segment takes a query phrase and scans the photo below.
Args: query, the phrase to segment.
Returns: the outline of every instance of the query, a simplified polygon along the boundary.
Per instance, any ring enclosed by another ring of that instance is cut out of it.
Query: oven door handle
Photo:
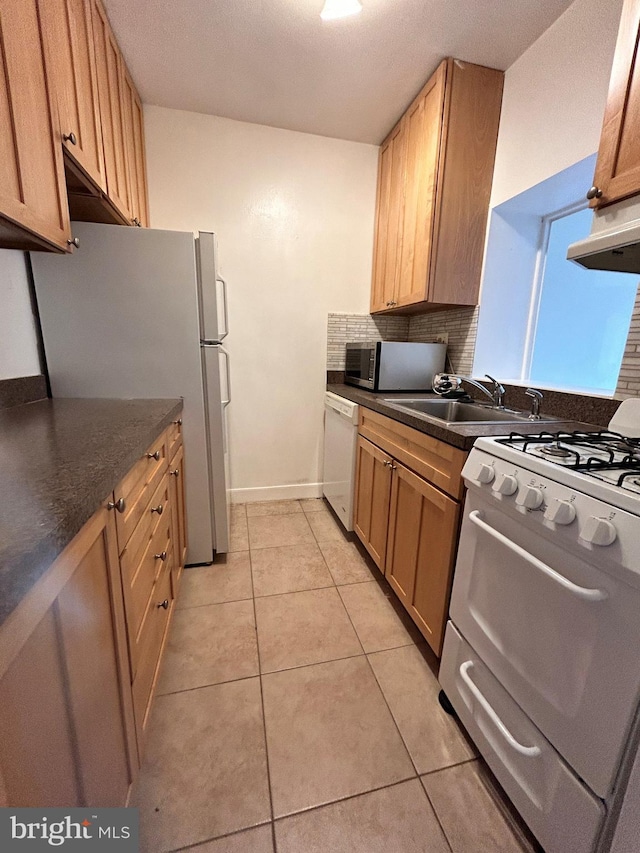
[[[469,670],[474,667],[473,661],[467,660],[459,668],[460,675],[465,684],[507,742],[515,751],[524,756],[529,757],[536,757],[540,755],[540,748],[537,746],[525,746],[517,741],[499,717],[476,685],[469,676]]]
[[[485,522],[480,511],[474,510],[469,513],[470,521],[541,572],[575,596],[583,600],[593,602],[603,601],[608,598],[607,590],[584,588],[574,583],[532,555]]]

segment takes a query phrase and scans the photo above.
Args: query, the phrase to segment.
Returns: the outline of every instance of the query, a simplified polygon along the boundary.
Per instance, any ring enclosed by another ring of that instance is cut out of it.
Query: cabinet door
[[[427,298],[436,206],[437,179],[440,154],[445,88],[445,66],[441,65],[420,97],[412,106],[406,116],[407,134],[405,180],[405,195],[402,219],[402,241],[398,280],[394,299],[398,307],[424,302]]]
[[[47,41],[47,67],[54,84],[59,116],[59,133],[66,155],[99,190],[106,191],[102,139],[90,0],[40,0],[40,8]]]
[[[123,806],[138,762],[123,612],[123,603],[113,514],[103,509],[93,516],[50,570],[48,587],[59,585],[59,592],[0,678],[0,773],[4,786],[4,799],[10,806]],[[27,623],[49,592],[45,585],[40,596],[31,597],[18,618]]]
[[[381,148],[379,156],[373,270],[371,312],[384,311],[392,307],[396,291],[402,242],[402,212],[404,196],[404,175],[406,152],[406,125],[404,119],[398,125]]]
[[[133,216],[129,188],[125,136],[125,98],[123,88],[123,79],[120,66],[121,60],[119,48],[111,30],[106,14],[99,0],[92,0],[92,20],[95,48],[99,100],[102,128],[107,194],[110,201],[127,222],[131,222]]]
[[[175,599],[181,575],[185,563],[187,546],[186,535],[184,461],[184,451],[182,443],[171,461],[169,469],[171,480],[171,502],[173,518],[173,531],[172,540],[174,544],[174,560],[172,572],[172,591]]]
[[[37,0],[0,0],[0,246],[12,248],[42,248],[47,245],[66,250],[70,232],[61,148],[58,142],[53,97],[45,72],[43,28]]]
[[[638,54],[640,31],[640,0],[625,0],[615,53],[594,179],[594,184],[602,193],[601,197],[592,201],[592,207],[600,207],[630,196],[640,193],[640,65]]]
[[[354,529],[380,570],[384,572],[385,563],[392,473],[392,462],[391,458],[365,439],[359,436],[357,446],[356,483],[355,490]]]
[[[132,217],[133,224],[148,227],[149,222],[148,211],[144,137],[143,114],[142,106],[139,96],[123,61],[121,62],[122,88],[124,100],[125,129],[126,146]]]
[[[459,505],[399,463],[394,462],[388,542],[385,576],[418,626],[435,653],[440,655],[448,609],[458,531]]]
[[[112,513],[101,509],[93,521],[76,539],[78,562],[71,578],[58,596],[55,606],[58,618],[62,656],[65,662],[70,713],[76,742],[78,770],[84,804],[91,806],[119,806],[124,804],[137,760],[132,738],[134,729],[122,594],[115,523]]]

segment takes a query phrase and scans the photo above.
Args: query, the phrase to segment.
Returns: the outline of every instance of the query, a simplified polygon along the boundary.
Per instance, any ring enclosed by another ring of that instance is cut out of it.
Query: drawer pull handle
[[[169,471],[170,475],[177,477],[179,476],[179,469],[174,469],[176,470]]]
[[[540,748],[537,746],[525,746],[521,744],[515,739],[468,674],[474,665],[473,661],[466,661],[460,667],[459,671],[462,679],[474,697],[478,702],[511,747],[520,754],[529,757],[536,757],[540,755]]]
[[[77,144],[77,140],[76,135],[72,132],[68,133],[70,134],[63,134],[63,140],[66,141],[70,142],[71,144],[75,146]]]
[[[585,588],[577,585],[532,555],[485,522],[479,510],[472,510],[469,515],[470,521],[541,572],[571,593],[577,597],[587,601],[597,602],[608,598],[608,594],[605,590]]]
[[[107,510],[116,510],[120,513],[124,513],[126,506],[125,499],[121,498],[114,502],[110,500],[107,504]]]
[[[151,509],[151,513],[156,513],[161,516],[163,512],[163,508],[162,504],[161,504],[156,507],[152,507]]]
[[[154,558],[162,560],[163,562],[166,561],[167,557],[167,552],[165,551],[160,552],[162,553],[156,554],[155,553]]]
[[[160,452],[161,451],[157,450],[155,452],[151,453],[147,453],[145,454],[147,459],[153,459],[157,461],[160,459]]]
[[[158,604],[157,606],[158,608],[162,608],[165,610],[167,610],[169,606],[169,602],[167,598],[165,600]]]

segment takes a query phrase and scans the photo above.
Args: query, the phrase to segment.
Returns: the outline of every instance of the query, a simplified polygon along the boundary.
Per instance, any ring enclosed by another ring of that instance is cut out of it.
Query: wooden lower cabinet
[[[176,597],[182,573],[186,560],[187,545],[186,522],[184,450],[181,440],[178,447],[169,464],[170,488],[172,511],[173,537],[174,556],[172,572],[172,592]]]
[[[439,655],[442,647],[455,556],[460,506],[456,502],[399,463],[394,461],[385,576],[435,652]]]
[[[119,544],[117,494],[111,494],[0,628],[0,806],[24,807],[123,806],[140,763],[152,700],[173,610],[185,540],[182,440],[171,442],[175,452],[172,462],[182,476],[170,477],[166,455],[160,481],[156,486],[156,474],[146,475],[146,488],[131,490],[131,496],[147,508],[131,532],[124,551]],[[169,430],[144,454],[144,464],[153,465],[157,448],[168,446]],[[150,512],[157,495],[163,495],[163,512]],[[139,472],[130,473],[122,482],[140,483]]]
[[[354,514],[354,529],[379,569],[384,573],[385,565],[392,473],[390,457],[366,439],[359,435],[357,447],[355,507]]]
[[[360,414],[360,428],[387,448],[378,447],[362,435],[358,435],[355,492],[354,530],[435,653],[440,656],[448,610],[459,529],[461,489],[460,472],[466,453],[367,410]],[[390,449],[412,461],[420,473],[429,472],[440,488],[399,461]]]
[[[19,620],[37,619],[37,624],[22,647],[0,677],[0,718],[3,727],[0,742],[0,772],[8,806],[118,806],[124,804],[139,761],[133,728],[133,709],[130,689],[123,607],[114,516],[103,508],[95,514],[51,569],[56,580],[64,580],[61,589],[43,615],[38,614],[39,598],[34,595],[20,615]]]

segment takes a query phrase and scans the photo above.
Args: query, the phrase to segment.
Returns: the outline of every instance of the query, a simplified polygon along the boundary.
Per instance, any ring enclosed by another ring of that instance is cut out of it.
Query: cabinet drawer
[[[115,493],[116,500],[122,498],[125,502],[125,512],[116,514],[119,551],[123,551],[142,516],[152,493],[156,488],[168,466],[167,439],[166,431],[154,443],[123,479],[116,488]]]
[[[136,649],[138,664],[132,686],[135,721],[139,747],[142,743],[157,670],[167,628],[172,610],[171,583],[171,562],[174,556],[170,554],[153,589],[145,614]],[[170,604],[166,609],[160,605],[166,600]]]
[[[170,503],[170,486],[169,477],[165,474],[160,483],[152,494],[147,503],[142,509],[140,518],[121,555],[121,563],[124,577],[131,577],[142,559],[149,541],[154,535],[162,520],[170,521],[172,510]]]
[[[169,426],[167,433],[168,459],[172,460],[175,454],[181,445],[182,443],[182,418],[179,418]]]
[[[144,619],[147,607],[152,596],[152,591],[165,565],[169,563],[172,549],[171,534],[171,517],[163,515],[138,564],[126,569],[123,565],[123,582],[126,617],[132,675],[136,673],[138,661],[137,652]],[[166,554],[164,560],[160,555]]]
[[[461,472],[468,453],[371,410],[361,407],[359,418],[359,433],[380,448],[433,484],[456,499],[461,499],[464,485],[461,476]]]

